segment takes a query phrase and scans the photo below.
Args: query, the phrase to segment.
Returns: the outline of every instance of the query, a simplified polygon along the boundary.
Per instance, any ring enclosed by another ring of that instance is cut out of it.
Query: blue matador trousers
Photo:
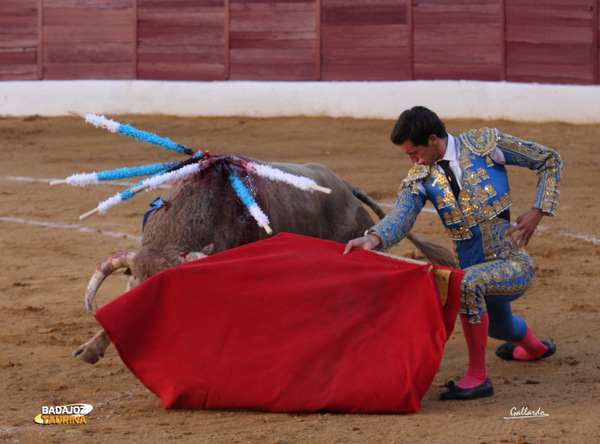
[[[503,234],[511,226],[509,222],[497,217],[491,220],[482,222],[471,229],[473,234],[472,238],[455,242],[456,252],[461,269],[466,272],[461,285],[461,304],[459,314],[468,315],[471,323],[480,323],[480,316],[487,312],[489,317],[489,336],[496,339],[513,342],[523,339],[527,331],[526,321],[512,313],[511,302],[522,296],[530,286],[535,272],[531,259],[525,251],[509,245],[511,238]]]

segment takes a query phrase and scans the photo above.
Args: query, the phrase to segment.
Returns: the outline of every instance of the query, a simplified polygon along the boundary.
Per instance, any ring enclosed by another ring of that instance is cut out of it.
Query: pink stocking
[[[469,363],[467,372],[463,379],[456,384],[458,387],[466,389],[475,387],[483,383],[487,379],[486,368],[486,351],[489,322],[488,313],[480,316],[481,322],[476,324],[469,323],[469,316],[464,315],[460,315],[461,322],[468,349]]]
[[[514,350],[513,355],[514,359],[521,360],[535,360],[545,354],[548,349],[533,333],[528,325],[526,335],[522,340],[513,343],[517,346]]]

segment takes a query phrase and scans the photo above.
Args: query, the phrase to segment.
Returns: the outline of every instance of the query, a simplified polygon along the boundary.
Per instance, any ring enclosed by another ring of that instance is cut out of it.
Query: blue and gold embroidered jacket
[[[508,165],[517,165],[537,171],[538,179],[535,198],[532,207],[540,209],[548,215],[555,215],[558,204],[558,199],[562,170],[562,162],[558,153],[542,145],[522,140],[500,132],[496,129],[482,128],[461,134],[456,140],[463,174],[460,196],[456,200],[445,175],[439,172],[436,166],[423,166],[415,165],[410,171],[399,189],[397,202],[394,210],[370,230],[379,235],[382,241],[380,248],[384,250],[390,248],[404,238],[411,229],[426,200],[430,200],[436,209],[446,229],[448,236],[455,241],[471,239],[473,235],[472,228],[484,221],[490,220],[510,207],[512,203],[505,165],[494,162],[489,155],[496,147],[502,151]],[[419,190],[418,184],[422,185],[426,194]]]

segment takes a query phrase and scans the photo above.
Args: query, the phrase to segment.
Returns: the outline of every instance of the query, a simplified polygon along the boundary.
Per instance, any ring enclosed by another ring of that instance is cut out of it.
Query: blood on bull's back
[[[165,204],[149,216],[144,229],[142,246],[132,265],[133,276],[140,282],[162,270],[180,263],[180,254],[191,251],[201,251],[212,245],[211,253],[220,252],[256,241],[281,232],[287,232],[336,241],[344,243],[360,235],[374,223],[368,212],[346,183],[325,166],[316,163],[302,165],[278,163],[270,164],[275,168],[295,175],[311,178],[320,185],[332,189],[331,195],[312,191],[304,191],[292,186],[240,171],[237,167],[224,163],[218,163],[176,182],[165,198]],[[273,233],[268,235],[254,220],[229,183],[232,167],[268,217]]]

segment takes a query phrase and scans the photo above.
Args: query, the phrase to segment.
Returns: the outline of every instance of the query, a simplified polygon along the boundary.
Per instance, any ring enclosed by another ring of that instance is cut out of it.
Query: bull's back
[[[345,183],[333,171],[321,164],[316,163],[302,164],[273,163],[272,166],[295,175],[312,178],[318,185],[331,189],[333,193],[327,194],[316,191],[303,191],[291,185],[277,184],[271,183],[272,193],[265,197],[274,196],[268,203],[270,218],[274,232],[290,232],[345,243],[351,239],[361,235],[368,228],[374,224],[373,220],[362,204],[352,193]],[[265,188],[270,185],[265,183]]]
[[[180,252],[200,251],[209,244],[213,244],[215,253],[223,251],[269,237],[267,233],[259,226],[237,196],[229,181],[230,167],[219,163],[205,170],[176,182],[165,198],[166,205],[150,214],[143,234],[144,238],[140,258],[147,270],[143,271],[144,276],[154,274],[178,263]],[[373,220],[360,202],[337,175],[323,165],[314,163],[302,165],[294,164],[274,163],[269,165],[294,175],[309,177],[320,185],[331,189],[333,194],[326,194],[316,191],[303,191],[289,184],[274,181],[255,175],[248,175],[243,171],[236,171],[268,218],[274,235],[280,232],[287,232],[345,243],[349,240],[360,235],[373,224]]]

